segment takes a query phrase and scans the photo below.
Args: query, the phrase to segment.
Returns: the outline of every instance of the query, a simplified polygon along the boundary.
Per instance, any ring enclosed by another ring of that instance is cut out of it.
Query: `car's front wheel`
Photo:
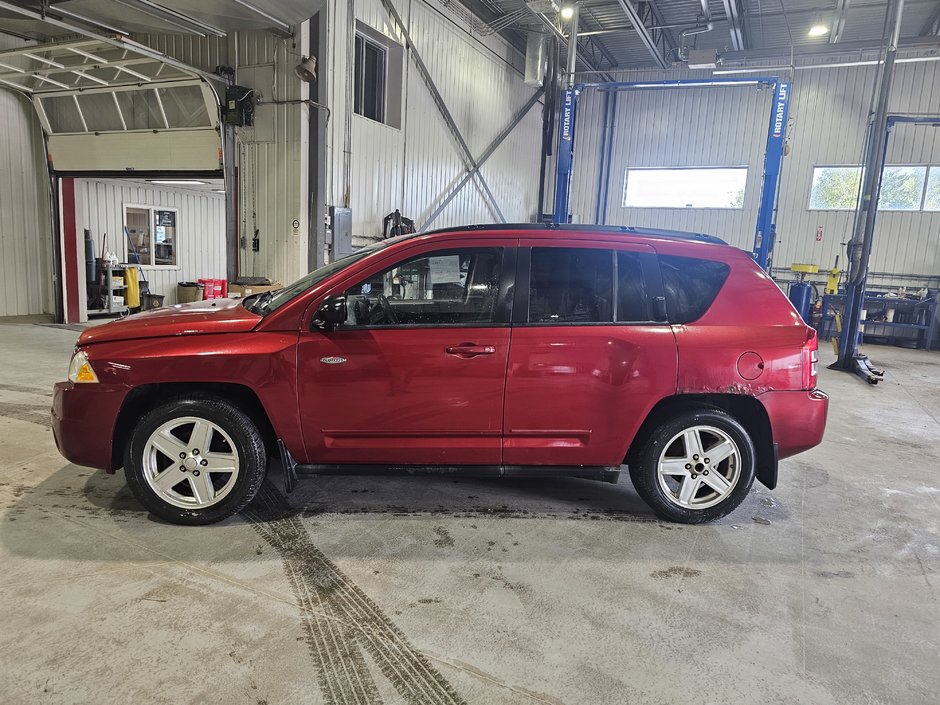
[[[145,414],[134,428],[125,449],[124,464],[128,484],[139,501],[156,516],[175,524],[200,525],[214,523],[235,514],[247,505],[258,491],[266,473],[267,461],[262,435],[250,417],[231,403],[219,398],[194,396],[168,400]]]
[[[742,425],[730,415],[718,409],[697,409],[681,413],[663,422],[650,433],[631,457],[630,472],[636,490],[661,518],[682,523],[702,523],[722,517],[735,509],[748,494],[755,476],[755,452],[752,440]]]

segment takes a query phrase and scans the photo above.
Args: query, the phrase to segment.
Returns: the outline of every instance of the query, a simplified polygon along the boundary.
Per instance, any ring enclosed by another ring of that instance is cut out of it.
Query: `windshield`
[[[254,313],[265,315],[277,309],[337,272],[398,241],[411,238],[415,234],[410,234],[381,241],[363,248],[349,255],[317,269],[309,273],[292,284],[275,292],[269,292],[247,298],[244,304],[246,308]]]

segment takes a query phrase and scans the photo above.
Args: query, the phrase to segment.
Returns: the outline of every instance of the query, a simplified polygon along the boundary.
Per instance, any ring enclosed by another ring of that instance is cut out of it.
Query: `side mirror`
[[[329,296],[323,301],[314,318],[314,325],[324,330],[332,330],[337,326],[346,322],[347,318],[347,304],[345,296]]]

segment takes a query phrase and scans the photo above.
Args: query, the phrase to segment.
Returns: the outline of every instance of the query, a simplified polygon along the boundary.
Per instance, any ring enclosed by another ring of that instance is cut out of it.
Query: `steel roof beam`
[[[666,57],[667,48],[665,40],[664,30],[649,29],[655,25],[655,19],[648,2],[642,6],[647,10],[643,15],[631,0],[616,0],[635,29],[641,42],[661,69],[668,69],[672,62]],[[654,20],[648,24],[648,20]]]
[[[723,5],[726,18],[728,22],[733,51],[743,51],[748,49],[748,42],[746,29],[744,21],[744,9],[739,0],[723,0]],[[848,0],[838,0],[847,4]]]
[[[837,4],[834,13],[828,41],[831,45],[839,42],[843,33],[849,5],[851,0],[837,0]]]
[[[935,36],[940,34],[940,4],[932,12],[920,31],[920,36]]]
[[[101,35],[60,19],[47,15],[42,14],[4,0],[0,0],[0,9],[7,11],[61,28],[116,48],[132,51],[136,54],[154,59],[163,66],[168,65],[190,75],[215,84],[223,83],[223,79],[215,75],[186,64],[137,42],[121,37],[112,37]],[[34,46],[29,48],[34,52],[38,48]]]

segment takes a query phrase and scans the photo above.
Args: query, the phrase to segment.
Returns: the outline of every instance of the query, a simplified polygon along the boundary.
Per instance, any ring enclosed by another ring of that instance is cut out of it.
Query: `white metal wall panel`
[[[400,131],[353,114],[349,205],[353,213],[353,231],[357,244],[380,235],[382,218],[397,207],[420,226],[464,175],[464,164],[455,142],[438,112],[426,86],[410,58],[405,57],[403,72],[403,124]],[[459,18],[440,5],[414,0],[398,0],[395,4],[448,107],[474,155],[480,155],[534,91],[524,85],[515,54],[500,38],[472,36]],[[538,152],[540,144],[540,108],[537,104],[481,170],[507,220],[527,222],[535,212],[538,187]],[[333,176],[330,191],[334,204],[344,204],[343,162],[346,81],[334,80],[331,87],[330,147]],[[433,227],[497,221],[475,181],[465,186],[436,220]],[[345,76],[346,57],[347,3],[337,0],[331,48],[337,76]],[[355,0],[356,19],[397,40],[380,0]]]
[[[132,181],[75,179],[76,220],[79,260],[79,291],[86,291],[84,260],[84,228],[90,229],[99,255],[107,233],[107,249],[123,259],[125,243],[123,231],[123,205],[148,205],[178,209],[178,267],[143,267],[144,277],[149,281],[151,293],[166,295],[165,304],[176,303],[176,284],[181,281],[195,281],[199,278],[225,278],[225,211],[223,195],[210,192],[156,187]],[[86,320],[85,297],[80,297],[81,320]]]
[[[612,161],[607,223],[670,228],[713,233],[744,249],[752,248],[770,106],[770,93],[752,88],[714,88],[624,93],[620,94]],[[775,268],[787,269],[792,262],[808,262],[830,267],[841,252],[840,264],[845,264],[843,243],[851,236],[853,212],[808,210],[813,166],[860,163],[875,67],[847,67],[796,71],[790,107],[789,154],[785,159],[781,178]],[[746,164],[749,168],[744,210],[670,209],[621,208],[624,169],[630,166],[717,166]],[[937,284],[940,277],[940,213],[879,212],[871,266],[874,284],[887,286]],[[602,119],[600,94],[587,92],[580,103],[572,207],[584,222],[594,222]],[[940,114],[940,62],[898,64],[891,104],[892,111]],[[887,157],[890,164],[940,164],[940,130],[927,127],[897,126]],[[662,80],[663,73],[633,73],[628,80]],[[671,72],[668,77],[692,77],[703,73]],[[815,241],[817,226],[824,227],[823,241]]]
[[[52,310],[51,285],[52,262],[50,196],[42,134],[34,109],[28,99],[9,90],[0,88],[0,162],[3,166],[3,174],[0,180],[0,316],[41,314]],[[24,42],[0,34],[0,49],[22,46]]]
[[[307,271],[307,220],[306,205],[307,163],[306,131],[308,106],[299,104],[276,105],[273,101],[289,101],[306,98],[306,87],[292,72],[302,53],[302,31],[298,30],[294,38],[283,39],[261,31],[241,32],[219,39],[164,35],[135,38],[175,58],[202,69],[212,72],[218,64],[249,68],[244,77],[236,74],[236,81],[256,90],[263,96],[264,103],[256,108],[256,114],[265,126],[263,134],[252,128],[237,128],[239,187],[239,273],[248,276],[266,276],[284,283],[292,282]],[[258,232],[259,252],[253,251],[252,242],[256,228]],[[273,76],[273,82],[266,79],[252,85],[260,77]]]

